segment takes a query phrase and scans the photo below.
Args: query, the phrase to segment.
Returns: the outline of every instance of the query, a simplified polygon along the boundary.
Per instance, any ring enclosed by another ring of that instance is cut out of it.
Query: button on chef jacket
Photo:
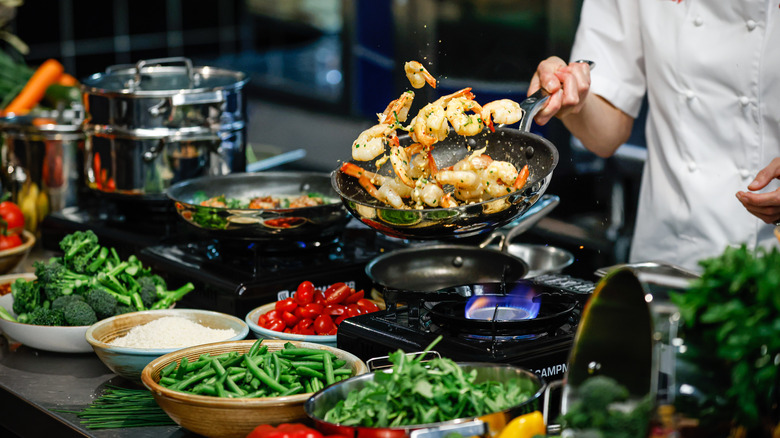
[[[745,190],[759,170],[780,154],[780,0],[713,1],[709,0],[584,0],[571,59],[591,59],[598,65],[592,72],[591,90],[634,118],[638,115],[643,97],[647,93],[649,108],[646,129],[648,156],[642,179],[636,225],[630,257],[631,261],[663,261],[700,271],[699,260],[720,255],[728,245],[777,246],[772,227],[749,213],[735,197],[736,191]],[[762,192],[778,189],[776,179]]]

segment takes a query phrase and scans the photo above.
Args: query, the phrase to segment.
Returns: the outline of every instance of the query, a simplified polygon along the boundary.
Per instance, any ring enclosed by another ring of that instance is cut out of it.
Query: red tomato
[[[262,327],[266,327],[266,326],[268,323],[268,318],[265,313],[264,315],[260,315],[258,318],[257,324]]]
[[[351,304],[347,306],[346,313],[347,316],[350,317],[354,316],[359,315],[367,312],[364,312],[359,308],[357,304]]]
[[[281,300],[276,302],[275,307],[276,310],[282,312],[293,312],[298,305],[296,301],[292,298],[286,298],[288,299]]]
[[[324,315],[320,315],[315,319],[314,324],[314,328],[315,332],[319,335],[326,335],[332,330],[336,328],[335,324],[334,324],[332,319],[328,316]]]
[[[281,318],[285,323],[287,327],[291,327],[295,326],[298,322],[300,318],[296,317],[292,312],[286,311],[282,313]]]
[[[359,307],[365,311],[365,313],[369,313],[378,311],[379,309],[377,305],[371,301],[367,299],[362,299],[357,302],[358,307]]]
[[[302,307],[301,313],[303,318],[309,318],[313,319],[322,314],[324,309],[324,308],[321,304],[313,303],[309,303]]]
[[[338,304],[330,304],[325,307],[322,313],[326,315],[335,316],[342,315],[346,313],[347,306],[342,305]]]
[[[359,300],[364,298],[364,291],[362,290],[355,292],[353,288],[351,295],[349,295],[345,300],[344,298],[343,304],[350,304],[355,303]]]
[[[304,318],[299,321],[293,329],[293,333],[305,335],[316,335],[313,327],[313,320],[308,318]]]
[[[338,326],[343,320],[348,318],[350,316],[346,314],[339,316],[334,320],[334,323]]]
[[[0,234],[0,250],[4,250],[14,248],[21,245],[22,241],[18,234],[4,235]]]
[[[298,306],[292,313],[299,319],[301,319],[305,317],[304,307]]]
[[[323,306],[326,304],[324,295],[322,292],[318,291],[316,291],[314,297],[314,302]]]
[[[2,234],[10,235],[20,233],[23,229],[25,224],[24,215],[18,206],[14,203],[10,201],[2,201],[0,204],[0,217],[5,223],[5,232]],[[20,240],[18,244],[22,244]]]
[[[267,319],[269,322],[280,318],[280,313],[276,310],[272,310],[264,314],[264,315]]]
[[[325,300],[327,304],[339,304],[350,295],[351,289],[344,283],[337,283],[327,289],[325,293]]]
[[[266,328],[270,330],[277,331],[283,331],[286,327],[286,323],[281,319],[274,319],[276,320],[269,321],[269,323],[267,327]]]
[[[315,291],[313,283],[309,281],[303,281],[298,287],[296,291],[295,298],[296,302],[301,306],[314,302],[314,291]]]

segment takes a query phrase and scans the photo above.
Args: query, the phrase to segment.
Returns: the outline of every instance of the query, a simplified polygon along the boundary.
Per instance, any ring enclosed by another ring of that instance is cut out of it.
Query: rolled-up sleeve
[[[591,92],[600,95],[616,107],[633,117],[637,117],[646,89],[645,62],[640,25],[640,12],[636,0],[584,0],[581,15],[572,51],[571,60],[587,59],[596,62],[596,67],[591,73]]]

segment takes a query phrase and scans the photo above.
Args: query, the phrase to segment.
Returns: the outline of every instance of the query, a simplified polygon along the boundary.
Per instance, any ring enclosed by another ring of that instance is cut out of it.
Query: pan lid
[[[242,72],[207,66],[195,67],[189,58],[179,57],[142,60],[133,65],[117,65],[107,68],[105,72],[93,74],[82,82],[82,91],[98,94],[116,94],[155,97],[161,97],[182,94],[201,93],[222,90],[237,90],[243,87],[247,82],[247,76]]]

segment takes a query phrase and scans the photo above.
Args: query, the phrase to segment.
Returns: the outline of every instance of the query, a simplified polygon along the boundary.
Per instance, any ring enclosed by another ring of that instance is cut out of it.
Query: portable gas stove
[[[281,241],[210,239],[182,241],[151,246],[140,251],[139,258],[156,272],[164,273],[166,280],[175,284],[193,282],[196,288],[182,300],[182,306],[209,309],[235,315],[242,318],[255,307],[287,297],[304,280],[312,281],[317,288],[324,288],[336,282],[345,282],[356,288],[370,289],[371,283],[365,272],[365,265],[372,259],[386,251],[397,247],[400,243],[377,233],[357,222],[354,226],[348,226],[340,235],[325,241]]]
[[[510,363],[535,372],[549,381],[563,378],[582,307],[595,287],[594,283],[557,274],[542,276],[506,285],[490,284],[455,287],[432,293],[400,291],[384,291],[387,309],[379,312],[357,316],[344,320],[338,330],[337,345],[365,360],[384,356],[398,349],[408,352],[421,351],[438,337],[443,336],[434,349],[443,356],[461,362],[489,362]],[[524,305],[506,304],[506,298],[515,296],[518,287],[536,297],[538,315],[528,314]],[[486,306],[477,302],[485,297],[491,300]]]

